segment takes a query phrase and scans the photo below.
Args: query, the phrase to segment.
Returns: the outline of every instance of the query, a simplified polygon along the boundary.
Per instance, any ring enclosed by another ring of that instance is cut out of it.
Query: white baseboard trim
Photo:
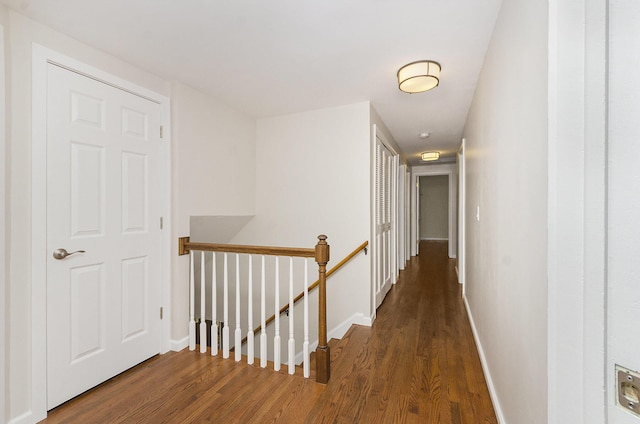
[[[333,338],[337,339],[341,339],[351,326],[355,324],[367,326],[371,326],[371,319],[366,317],[361,313],[356,313],[332,329],[327,332],[327,339],[329,340]],[[301,351],[296,354],[295,363],[299,365],[303,360],[303,352]],[[313,352],[317,348],[318,344],[318,340],[313,341],[315,342],[309,344],[309,352]]]
[[[488,366],[486,361],[486,357],[475,324],[466,296],[463,295],[463,299],[472,330],[472,331],[477,348],[483,370],[494,409],[499,424],[507,424],[499,402]]]
[[[189,337],[187,336],[182,339],[178,340],[172,340],[170,341],[171,347],[171,351],[173,351],[177,352],[182,350],[187,347],[188,347],[189,343]]]
[[[361,321],[361,325],[371,327],[376,317],[375,313],[370,317],[368,317],[362,316]]]
[[[455,268],[457,279],[459,284],[464,284],[464,283],[461,278],[461,276],[459,272],[458,266],[456,264]]]
[[[448,241],[448,238],[444,238],[430,237],[426,237],[419,239],[422,241]]]
[[[351,325],[355,324],[362,325],[367,325],[363,323],[365,321],[363,313],[356,313],[329,331],[327,335],[329,340],[332,338],[341,339],[351,326]]]
[[[29,424],[36,423],[46,418],[46,413],[45,416],[40,418],[41,419],[36,419],[31,411],[28,411],[8,421],[8,424]]]

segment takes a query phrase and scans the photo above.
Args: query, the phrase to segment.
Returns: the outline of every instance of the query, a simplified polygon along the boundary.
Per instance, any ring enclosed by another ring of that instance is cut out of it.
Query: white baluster
[[[260,348],[260,366],[264,369],[267,365],[267,345],[266,322],[266,311],[265,292],[266,288],[265,267],[265,257],[266,256],[262,255],[261,260],[261,325]]]
[[[309,332],[308,299],[308,261],[309,260],[305,259],[304,264],[304,294],[303,298],[304,310],[304,331],[303,354],[303,375],[306,379],[310,377],[310,366],[309,343]]]
[[[237,362],[241,360],[241,349],[242,339],[241,322],[240,300],[241,296],[240,289],[240,265],[239,254],[236,254],[236,318],[235,341],[234,345],[235,359]]]
[[[293,257],[290,257],[289,272],[289,330],[288,353],[288,374],[295,374],[295,351],[294,328],[294,315],[293,272]]]
[[[189,327],[189,350],[193,351],[195,348],[196,323],[195,322],[195,288],[194,265],[194,252],[190,250],[190,283],[189,287],[190,291],[190,305],[189,312],[190,316]]]
[[[217,275],[216,260],[216,256],[215,252],[212,252],[212,285],[211,294],[212,312],[211,343],[211,355],[214,356],[218,354],[218,333],[217,310]]]
[[[229,358],[229,322],[228,311],[229,307],[228,302],[228,255],[225,251],[224,256],[224,278],[223,283],[224,287],[223,300],[224,311],[223,334],[223,358]]]
[[[254,364],[254,342],[253,319],[253,304],[252,306],[253,298],[252,290],[253,282],[252,261],[252,257],[253,256],[249,255],[249,264],[248,287],[248,300],[247,304],[248,310],[248,322],[247,345],[247,364]]]
[[[200,296],[201,303],[200,306],[200,353],[206,353],[207,345],[207,330],[205,306],[206,302],[205,267],[205,253],[203,250],[201,253],[201,273]]]
[[[281,348],[280,325],[280,316],[279,311],[280,307],[279,294],[280,287],[279,276],[279,257],[275,257],[275,325],[274,348],[274,370],[279,371],[281,367]]]

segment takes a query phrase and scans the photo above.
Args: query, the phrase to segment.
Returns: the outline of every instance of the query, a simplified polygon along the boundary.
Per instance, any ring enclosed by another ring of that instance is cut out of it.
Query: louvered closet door
[[[375,163],[375,233],[374,274],[376,297],[376,308],[380,305],[390,288],[396,273],[395,264],[395,212],[396,204],[394,200],[397,169],[397,159],[382,142],[379,138],[376,138]]]
[[[47,378],[48,408],[52,408],[158,353],[160,349],[160,199],[154,187],[158,180],[160,156],[160,106],[153,102],[81,75],[50,64],[48,68],[47,165],[47,320],[47,328]],[[53,252],[60,247],[70,252],[85,250],[62,259],[54,259]]]

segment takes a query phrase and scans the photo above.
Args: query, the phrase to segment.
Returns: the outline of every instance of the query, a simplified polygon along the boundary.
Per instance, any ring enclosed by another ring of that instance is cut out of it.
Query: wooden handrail
[[[331,275],[337,271],[354,257],[361,251],[367,248],[368,244],[368,241],[365,241],[353,251],[332,268],[325,273],[327,278]],[[307,288],[310,293],[313,289],[317,288],[320,283],[320,280],[317,280]],[[290,305],[291,304],[287,303],[279,310],[279,315],[281,315],[289,309]],[[302,299],[304,295],[304,291],[298,294],[294,299],[294,306],[298,301]],[[272,314],[265,322],[265,326],[270,324],[275,318],[276,314]],[[256,334],[262,329],[262,325],[258,325],[254,330]],[[246,343],[247,338],[246,337],[242,340],[242,344]]]
[[[218,252],[265,255],[278,256],[288,256],[313,258],[316,254],[316,248],[310,248],[279,247],[265,246],[238,245],[224,244],[220,244],[196,242],[190,242],[190,237],[179,237],[179,255],[186,255],[192,250]]]

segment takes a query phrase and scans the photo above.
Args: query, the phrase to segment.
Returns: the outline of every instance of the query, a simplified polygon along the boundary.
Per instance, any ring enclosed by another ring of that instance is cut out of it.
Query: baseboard
[[[338,325],[328,332],[328,339],[335,338],[340,340],[353,324],[367,325],[363,323],[365,320],[363,313],[356,313]]]
[[[182,350],[187,347],[188,347],[189,343],[189,337],[187,336],[182,339],[178,340],[171,340],[170,345],[171,343],[171,350],[177,352]]]
[[[466,296],[463,295],[463,299],[472,330],[474,338],[487,384],[494,409],[499,424],[507,424],[499,402],[492,379],[491,374],[486,361],[486,357],[475,324]]]
[[[333,338],[337,339],[341,339],[346,333],[353,324],[355,324],[367,326],[371,326],[371,319],[366,317],[361,313],[356,313],[336,326],[334,328],[327,332],[327,341]],[[303,352],[301,351],[296,354],[295,360],[296,364],[301,364],[303,359]],[[313,352],[317,348],[318,344],[318,340],[313,341],[315,342],[309,344],[309,352]]]
[[[448,241],[448,238],[444,238],[430,237],[425,237],[427,238],[422,238],[419,240],[424,241]]]
[[[37,419],[31,411],[28,411],[8,421],[8,424],[30,424],[41,421],[42,420],[46,418],[46,413],[45,416],[40,418],[41,419]]]

